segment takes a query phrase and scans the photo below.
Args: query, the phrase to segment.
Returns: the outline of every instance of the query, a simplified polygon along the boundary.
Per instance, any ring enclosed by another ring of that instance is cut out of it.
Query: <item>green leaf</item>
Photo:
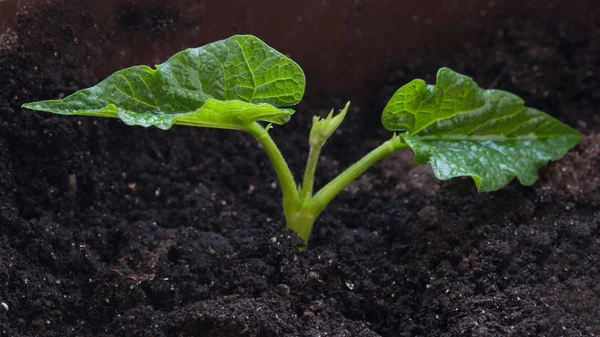
[[[486,90],[479,88],[472,79],[443,67],[438,73],[436,86],[428,85],[423,80],[415,80],[400,88],[394,95],[384,110],[382,120],[385,127],[393,131],[407,131],[401,135],[415,153],[415,163],[430,163],[436,176],[444,180],[459,176],[471,176],[480,191],[490,191],[498,189],[509,183],[516,176],[523,185],[531,185],[537,180],[537,170],[549,161],[561,159],[568,150],[580,141],[581,135],[578,131],[538,110],[524,106],[524,101],[514,94],[499,90]]]
[[[313,116],[312,126],[310,132],[309,138],[309,142],[312,146],[316,146],[320,147],[324,145],[324,144],[338,128],[341,124],[345,117],[349,107],[350,103],[348,101],[344,108],[333,118],[333,108],[325,119],[321,118],[317,116]]]
[[[289,120],[294,111],[280,107],[295,105],[300,101],[304,93],[305,79],[302,69],[293,61],[272,48],[256,37],[248,35],[238,35],[197,48],[181,51],[154,69],[147,66],[136,66],[118,71],[93,87],[81,90],[61,100],[50,100],[24,104],[24,108],[68,115],[84,115],[121,118],[127,125],[155,126],[166,130],[175,124],[232,129],[245,129],[251,122],[260,121],[282,124]]]

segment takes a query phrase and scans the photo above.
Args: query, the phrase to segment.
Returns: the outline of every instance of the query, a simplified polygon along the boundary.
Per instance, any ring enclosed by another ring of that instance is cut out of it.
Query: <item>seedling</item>
[[[415,80],[399,88],[384,109],[382,119],[384,127],[396,133],[315,193],[313,193],[315,172],[321,149],[342,122],[348,110],[349,103],[335,117],[332,111],[326,118],[314,117],[309,139],[310,149],[302,183],[298,185],[281,153],[268,132],[272,124],[285,124],[295,112],[287,107],[297,104],[304,95],[305,79],[303,71],[296,63],[253,36],[238,35],[227,39],[177,53],[154,69],[147,66],[136,66],[118,71],[95,86],[81,90],[61,100],[49,100],[24,104],[24,108],[61,114],[119,118],[127,124],[168,129],[174,124],[246,131],[255,137],[267,153],[279,181],[283,196],[283,206],[287,227],[297,233],[307,245],[314,222],[329,203],[348,185],[379,160],[397,150],[409,147],[415,152],[415,163],[430,163],[437,178],[444,180],[459,176],[471,176],[480,192],[500,189],[516,176],[523,185],[532,185],[537,178],[537,170],[551,160],[558,160],[582,138],[578,131],[540,111],[526,106],[521,98],[505,91],[480,89],[472,79],[446,68],[439,69],[436,85],[428,85],[422,80]]]

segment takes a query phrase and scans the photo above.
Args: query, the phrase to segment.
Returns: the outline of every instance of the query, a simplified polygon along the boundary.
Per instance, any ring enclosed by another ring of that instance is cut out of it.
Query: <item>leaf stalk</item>
[[[355,180],[369,168],[381,159],[399,149],[409,147],[398,135],[394,135],[391,139],[385,142],[370,152],[357,162],[352,165],[322,188],[313,198],[312,201],[313,214],[318,216],[329,203],[349,184]]]
[[[297,185],[290,170],[281,153],[265,128],[256,122],[248,126],[247,131],[253,135],[266,151],[276,173],[282,188],[283,200],[283,205],[287,228],[297,233],[307,245],[312,228],[317,218],[326,207],[344,188],[381,159],[395,151],[408,146],[400,136],[396,135],[373,150],[360,160],[355,163],[326,185],[317,193],[313,196],[314,178],[321,149],[327,139],[339,125],[339,119],[334,128],[324,137],[320,136],[319,141],[311,141],[303,182],[300,186]],[[325,124],[314,123],[313,127],[323,128]],[[347,105],[343,112],[348,109]]]
[[[284,212],[287,213],[298,200],[298,192],[294,178],[289,168],[278,147],[268,133],[268,131],[257,122],[252,122],[246,130],[256,138],[266,152],[270,160],[275,171],[282,189]]]

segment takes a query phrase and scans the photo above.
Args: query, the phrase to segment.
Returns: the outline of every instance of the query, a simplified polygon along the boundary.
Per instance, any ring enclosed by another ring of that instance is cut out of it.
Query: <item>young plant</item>
[[[288,228],[296,232],[307,243],[315,220],[335,196],[370,167],[384,157],[399,149],[411,147],[415,154],[415,163],[430,163],[437,178],[444,180],[459,176],[471,176],[480,192],[500,189],[516,176],[523,185],[532,185],[537,178],[537,170],[551,160],[558,160],[572,147],[580,141],[581,136],[579,132],[542,112],[525,106],[522,99],[505,91],[480,89],[472,79],[446,68],[439,69],[436,85],[429,85],[421,80],[415,80],[399,88],[382,112],[383,126],[396,133],[314,194],[314,177],[321,149],[339,126],[347,113],[349,104],[334,117],[332,112],[324,119],[314,116],[309,138],[310,149],[302,183],[298,185],[278,148],[268,133],[270,125],[286,123],[295,112],[287,107],[297,104],[304,94],[305,76],[298,65],[254,36],[238,35],[197,48],[181,51],[157,67],[136,66],[118,71],[95,86],[81,90],[61,100],[49,100],[24,104],[24,108],[66,115],[82,115],[119,118],[128,125],[153,126],[167,130],[174,124],[246,131],[256,138],[268,155],[280,183],[283,196],[283,209]],[[265,128],[260,122],[268,123]]]

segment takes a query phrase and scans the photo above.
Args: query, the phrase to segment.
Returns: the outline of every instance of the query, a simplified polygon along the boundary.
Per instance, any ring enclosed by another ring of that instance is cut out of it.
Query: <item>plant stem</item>
[[[315,173],[318,162],[321,146],[311,145],[310,148],[308,157],[301,189],[300,194],[300,198],[304,199],[312,197],[314,182]]]
[[[393,138],[385,142],[348,168],[325,186],[313,197],[311,210],[316,218],[323,210],[344,188],[358,177],[374,164],[384,157],[397,150],[402,148],[406,148],[407,144],[403,142],[401,138],[395,135]]]
[[[285,212],[286,223],[286,227],[291,230],[298,234],[303,241],[306,246],[308,243],[311,232],[316,219],[316,216],[308,209],[303,208],[299,208],[289,212]],[[306,247],[302,247],[299,251],[304,251]]]
[[[314,178],[320,151],[323,144],[317,144],[311,145],[305,172],[303,186],[299,192],[292,174],[279,149],[269,135],[267,130],[255,121],[245,129],[254,136],[266,151],[279,180],[282,189],[283,199],[283,205],[287,228],[297,232],[306,244],[307,244],[315,221],[326,206],[350,183],[381,159],[391,153],[407,146],[400,137],[396,135],[373,150],[360,160],[352,165],[321,189],[317,194],[313,196]]]
[[[277,146],[269,135],[267,130],[258,123],[254,121],[246,130],[254,136],[266,151],[275,171],[282,189],[284,212],[287,214],[291,208],[297,204],[298,196],[298,192],[294,178],[287,164]]]

